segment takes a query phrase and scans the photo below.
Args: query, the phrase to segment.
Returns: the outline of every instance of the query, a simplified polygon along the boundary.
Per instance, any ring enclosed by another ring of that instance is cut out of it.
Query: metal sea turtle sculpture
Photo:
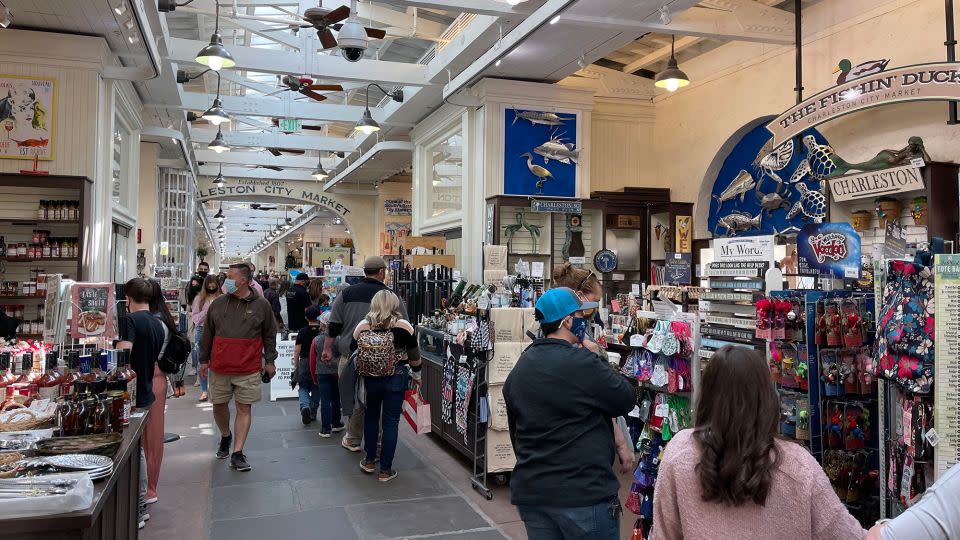
[[[797,189],[800,194],[800,199],[793,206],[787,214],[787,219],[791,219],[802,213],[805,219],[811,219],[815,223],[821,223],[826,216],[826,210],[827,204],[825,195],[820,191],[811,189],[803,182],[797,184]]]

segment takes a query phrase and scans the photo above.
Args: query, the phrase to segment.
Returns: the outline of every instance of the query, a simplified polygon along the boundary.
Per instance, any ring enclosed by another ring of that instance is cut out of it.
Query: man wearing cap
[[[335,299],[332,305],[330,318],[321,359],[325,363],[329,363],[339,355],[339,385],[342,413],[350,417],[346,434],[341,443],[343,447],[351,451],[360,452],[363,432],[364,407],[362,403],[355,403],[356,374],[351,359],[351,344],[353,331],[369,312],[372,299],[377,292],[387,288],[385,284],[387,266],[385,260],[378,256],[371,256],[364,260],[364,279],[344,289]],[[405,306],[401,299],[401,311],[403,318],[407,318]],[[408,351],[408,358],[412,352],[418,355],[417,351]]]
[[[531,540],[563,538],[619,539],[620,508],[618,494],[620,485],[613,469],[616,451],[612,418],[627,414],[636,404],[635,390],[630,382],[603,362],[598,354],[580,345],[587,325],[582,311],[597,308],[597,302],[582,302],[571,288],[556,288],[548,291],[537,301],[535,314],[544,337],[533,342],[522,354],[503,387],[511,439],[517,461],[511,480],[511,502],[516,505]]]
[[[301,272],[296,276],[295,281],[286,294],[289,326],[289,332],[296,332],[307,325],[307,321],[305,315],[305,310],[311,303],[310,297],[307,288],[310,278],[307,273]]]

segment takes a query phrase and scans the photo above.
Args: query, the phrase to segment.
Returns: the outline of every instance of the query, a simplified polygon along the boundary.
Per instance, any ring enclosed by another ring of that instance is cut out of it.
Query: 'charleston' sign
[[[907,66],[856,79],[826,90],[790,108],[766,126],[772,134],[775,144],[780,144],[808,129],[837,117],[872,107],[908,101],[939,100],[960,100],[960,62],[944,62]]]
[[[920,169],[912,165],[898,167],[877,171],[862,172],[830,179],[829,184],[834,201],[846,201],[925,189]]]
[[[247,200],[254,200],[258,197],[273,197],[294,200],[300,203],[317,205],[326,208],[344,216],[350,214],[350,209],[337,199],[322,191],[322,183],[306,181],[243,179],[222,187],[215,186],[212,180],[208,178],[198,180],[198,200],[202,202],[210,199],[243,198]]]

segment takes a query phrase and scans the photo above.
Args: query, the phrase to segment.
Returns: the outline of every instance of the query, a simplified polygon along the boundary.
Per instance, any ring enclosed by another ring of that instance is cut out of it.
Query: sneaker
[[[138,529],[142,529],[145,528],[146,522],[142,520],[141,520],[139,521],[138,522]]]
[[[230,454],[230,449],[232,441],[232,435],[230,435],[225,437],[221,437],[217,453],[216,454],[217,459],[226,459]]]
[[[346,428],[346,426],[341,424],[342,425],[336,425],[332,427],[332,432],[336,433],[344,431]]]
[[[341,446],[348,450],[352,452],[360,452],[362,448],[358,445],[351,445],[351,444],[347,442],[346,438],[344,438],[341,443]]]
[[[142,521],[149,521],[150,517],[150,514],[146,512],[144,512],[140,515],[139,519]]]
[[[378,482],[388,482],[396,478],[398,474],[395,470],[387,470],[385,471],[381,470],[378,475]]]
[[[309,409],[308,408],[304,408],[300,410],[301,414],[302,422],[305,426],[311,422],[311,414]]]
[[[252,468],[247,461],[245,455],[240,451],[232,453],[231,458],[230,467],[238,471],[250,471]]]
[[[368,461],[365,459],[361,459],[360,463],[360,467],[363,472],[370,474],[374,473],[376,470],[376,462]]]
[[[149,505],[158,502],[158,497],[154,496],[154,497],[147,498],[144,500],[144,504]]]
[[[330,438],[331,436],[331,432],[329,431],[320,431],[318,435],[322,438]]]

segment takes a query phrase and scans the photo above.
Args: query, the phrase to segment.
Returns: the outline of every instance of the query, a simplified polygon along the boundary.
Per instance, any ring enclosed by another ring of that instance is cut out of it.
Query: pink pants
[[[167,387],[166,375],[156,364],[152,384],[155,400],[150,407],[146,425],[141,440],[147,466],[147,481],[146,498],[152,498],[157,496],[156,491],[163,457],[165,406]]]

